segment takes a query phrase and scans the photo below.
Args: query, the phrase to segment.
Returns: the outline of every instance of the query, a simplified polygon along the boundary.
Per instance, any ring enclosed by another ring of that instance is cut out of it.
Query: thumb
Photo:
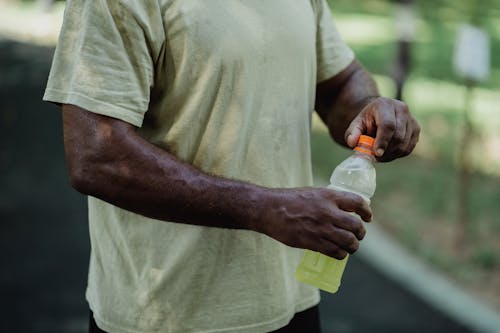
[[[345,141],[349,147],[354,148],[358,142],[359,138],[363,131],[364,126],[363,125],[361,118],[357,117],[351,122],[351,123],[347,130],[346,130],[344,138],[345,138]]]

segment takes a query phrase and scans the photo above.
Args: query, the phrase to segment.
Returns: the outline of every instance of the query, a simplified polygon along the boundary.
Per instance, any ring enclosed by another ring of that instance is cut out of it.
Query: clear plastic
[[[374,159],[372,155],[356,151],[348,158],[336,167],[332,174],[328,188],[341,191],[353,192],[361,196],[369,203],[375,191],[376,185],[376,172],[373,165]],[[296,271],[296,277],[299,281],[304,282],[317,287],[328,292],[335,293],[340,286],[341,280],[348,258],[341,260],[335,259],[314,251],[305,250],[303,258]]]

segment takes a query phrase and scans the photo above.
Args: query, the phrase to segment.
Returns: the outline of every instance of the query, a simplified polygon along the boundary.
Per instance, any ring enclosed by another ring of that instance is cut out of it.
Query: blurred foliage
[[[473,22],[488,31],[492,40],[493,40],[491,54],[498,54],[500,50],[500,0],[460,0],[456,1],[446,0],[414,0],[417,17],[417,23],[418,27],[413,55],[413,75],[418,75],[430,78],[452,80],[456,79],[450,61],[453,55],[455,36],[458,24],[469,22]],[[346,0],[329,0],[334,16],[357,15],[363,14],[369,19],[376,17],[386,17],[390,25],[394,12],[393,1],[385,0],[369,0],[357,2]],[[369,64],[371,70],[380,74],[388,74],[391,70],[388,60],[394,59],[395,46],[393,42],[397,37],[392,25],[389,29],[392,34],[385,43],[366,43],[362,45],[353,45],[360,60],[365,64]],[[500,71],[500,57],[491,57],[492,67],[495,71]],[[488,81],[484,84],[489,87],[495,86],[497,82]]]
[[[416,0],[417,30],[412,48],[412,67],[405,91],[406,101],[422,126],[421,140],[414,154],[410,157],[377,166],[377,192],[372,203],[375,223],[379,223],[409,249],[487,299],[500,310],[500,300],[493,296],[500,294],[500,192],[500,116],[498,108],[500,101],[500,57],[492,56],[500,53],[500,0],[467,1],[435,0]],[[456,248],[458,178],[457,173],[457,155],[461,149],[459,145],[463,120],[465,87],[462,80],[454,73],[452,62],[457,28],[464,22],[473,22],[489,32],[491,47],[491,76],[475,90],[472,114],[475,128],[471,158],[474,168],[467,202],[473,217],[467,231],[467,243],[462,250]],[[341,33],[366,68],[374,73],[384,96],[393,96],[394,84],[390,78],[393,72],[398,34],[394,27],[394,2],[386,0],[368,0],[356,2],[348,0],[328,0]],[[317,117],[313,123],[312,149],[314,173],[322,182],[328,179],[334,167],[351,153],[332,143]]]

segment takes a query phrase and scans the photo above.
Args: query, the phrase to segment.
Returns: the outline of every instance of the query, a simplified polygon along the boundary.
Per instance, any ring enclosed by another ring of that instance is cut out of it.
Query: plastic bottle
[[[369,203],[375,191],[376,185],[376,174],[375,169],[372,163],[375,161],[373,149],[374,141],[372,137],[361,135],[356,146],[354,154],[349,157],[336,167],[332,174],[328,188],[340,191],[352,192],[359,195]],[[335,259],[314,251],[309,250],[305,250],[304,256],[296,271],[296,277],[299,281],[307,283],[329,292],[334,293],[338,290],[348,257],[342,260]]]

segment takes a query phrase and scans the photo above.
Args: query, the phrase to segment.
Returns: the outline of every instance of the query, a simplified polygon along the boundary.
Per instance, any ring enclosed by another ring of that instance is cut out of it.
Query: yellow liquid
[[[331,184],[327,187],[335,190],[352,192],[357,194],[364,198],[368,204],[375,190],[376,176],[375,169],[371,162],[371,157],[363,157],[363,153],[354,153],[356,154],[345,160],[338,166],[335,169],[330,180]],[[348,256],[342,260],[338,260],[310,250],[305,250],[303,258],[296,271],[296,278],[300,281],[314,286],[331,293],[337,292],[340,286],[342,277],[348,258]]]
[[[342,260],[335,259],[314,251],[309,250],[305,250],[303,258],[296,271],[296,278],[300,281],[314,286],[331,293],[334,293],[338,291],[343,273],[348,259],[348,256]]]

